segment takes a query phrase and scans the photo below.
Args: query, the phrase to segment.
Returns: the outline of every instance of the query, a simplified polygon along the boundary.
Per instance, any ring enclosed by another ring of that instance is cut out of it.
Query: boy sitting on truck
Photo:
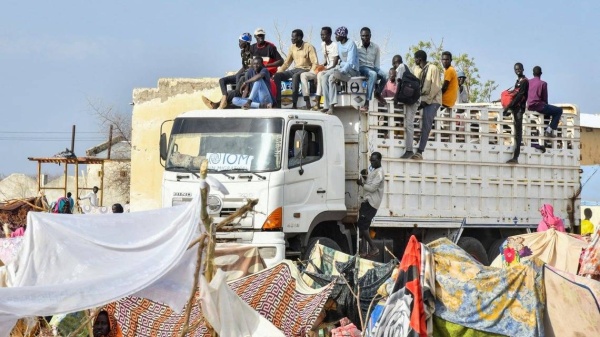
[[[249,78],[244,81],[241,88],[242,93],[242,97],[234,97],[233,104],[242,107],[243,109],[256,108],[271,108],[274,101],[270,88],[270,75],[268,70],[263,65],[262,57],[256,56],[252,62],[252,68],[247,72]]]

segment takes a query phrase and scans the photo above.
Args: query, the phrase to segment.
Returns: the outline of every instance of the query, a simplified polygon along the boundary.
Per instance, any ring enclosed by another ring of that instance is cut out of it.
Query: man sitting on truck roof
[[[376,99],[382,103],[385,103],[380,94],[388,79],[388,75],[384,70],[380,69],[380,50],[379,46],[371,41],[371,32],[369,27],[363,27],[360,32],[361,40],[357,47],[359,60],[359,67],[360,75],[367,77],[367,93],[365,103],[360,109],[361,112],[368,112],[369,103],[374,93]],[[376,89],[375,87],[379,78],[380,81]]]
[[[421,134],[417,151],[410,159],[422,160],[424,151],[433,125],[434,119],[442,102],[442,91],[440,85],[440,75],[438,67],[428,62],[426,52],[422,50],[418,50],[414,55],[414,60],[416,64],[413,70],[414,75],[421,80],[421,93],[419,109],[422,109],[421,124]],[[406,123],[413,123],[414,120],[409,122],[408,117]],[[410,142],[413,142],[411,137]]]
[[[359,215],[357,225],[361,238],[367,242],[367,246],[371,248],[367,250],[360,256],[365,257],[373,257],[378,256],[379,252],[369,233],[369,229],[372,221],[380,205],[383,196],[384,180],[384,173],[381,164],[382,155],[378,152],[373,152],[370,158],[370,165],[368,174],[365,179],[366,170],[361,171],[361,177],[357,181],[358,186],[363,186],[364,192],[363,198],[364,200],[361,204],[359,211]]]
[[[250,46],[250,51],[253,56],[258,56],[262,57],[265,66],[271,75],[274,75],[277,71],[278,67],[283,64],[283,59],[278,51],[276,46],[272,43],[265,40],[265,31],[261,28],[257,28],[254,33],[254,36],[257,42]]]
[[[333,108],[337,103],[337,99],[338,93],[336,85],[337,80],[338,81],[348,82],[353,76],[358,76],[359,72],[359,64],[357,48],[353,42],[348,40],[348,29],[343,26],[336,29],[335,34],[340,62],[335,68],[326,71],[322,78],[322,87],[324,99],[323,112],[331,114],[333,113]]]
[[[544,131],[544,135],[547,137],[554,137],[554,132],[557,128],[563,111],[561,107],[548,104],[548,100],[547,83],[541,79],[542,71],[541,67],[535,66],[533,69],[534,78],[529,80],[529,84],[527,102],[527,106],[530,111],[535,111],[551,117],[551,121]]]
[[[281,108],[281,84],[282,80],[292,79],[292,109],[296,109],[300,85],[300,77],[302,73],[315,70],[318,65],[318,60],[315,48],[310,43],[303,41],[303,31],[299,29],[292,30],[291,39],[292,44],[290,47],[286,58],[283,64],[275,74],[274,78],[276,89],[276,107]],[[291,70],[287,70],[292,63],[295,63],[295,68]]]
[[[203,95],[202,100],[206,106],[212,109],[217,109],[215,108],[224,109],[231,103],[233,97],[241,95],[234,90],[227,91],[227,84],[236,84],[236,90],[238,90],[245,77],[245,73],[250,67],[252,60],[252,55],[250,51],[250,47],[252,40],[250,33],[243,33],[239,38],[239,47],[241,50],[241,56],[242,66],[236,74],[223,77],[219,79],[219,83],[222,95],[220,103],[213,102]]]
[[[243,108],[243,109],[254,108],[271,108],[273,103],[273,98],[270,89],[270,75],[267,69],[263,65],[263,59],[257,55],[252,62],[252,66],[247,73],[248,78],[241,84],[242,97],[234,97],[232,103]]]
[[[322,41],[321,48],[324,54],[324,60],[323,65],[318,66],[317,69],[309,72],[302,73],[300,77],[302,86],[302,92],[306,105],[306,109],[311,109],[310,98],[310,93],[307,81],[312,80],[316,82],[316,106],[312,110],[316,111],[320,110],[320,100],[322,95],[323,77],[326,70],[333,69],[337,64],[339,60],[337,44],[331,40],[332,34],[332,28],[327,26],[322,28],[320,36]]]

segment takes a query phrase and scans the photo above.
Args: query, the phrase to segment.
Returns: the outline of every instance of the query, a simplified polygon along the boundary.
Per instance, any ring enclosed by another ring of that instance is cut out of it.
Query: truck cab
[[[344,198],[344,132],[340,120],[334,116],[293,110],[253,110],[251,114],[242,110],[220,111],[189,111],[177,117],[173,122],[168,143],[163,141],[161,153],[165,167],[162,186],[162,198],[163,208],[191,201],[199,189],[199,179],[194,173],[198,172],[203,159],[208,159],[208,174],[222,183],[230,194],[224,194],[214,189],[210,191],[207,202],[209,213],[217,223],[243,206],[250,199],[259,199],[253,212],[236,223],[229,224],[227,230],[217,233],[217,239],[221,242],[237,242],[256,246],[267,265],[272,265],[284,258],[286,250],[293,250],[288,239],[306,231],[316,221],[341,218],[346,213]]]

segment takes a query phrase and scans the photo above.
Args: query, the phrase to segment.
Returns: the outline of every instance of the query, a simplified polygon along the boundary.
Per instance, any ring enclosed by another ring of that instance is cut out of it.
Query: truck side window
[[[290,130],[288,142],[288,168],[298,167],[301,160],[303,165],[317,161],[323,157],[323,136],[321,127],[314,125],[305,125],[302,131],[302,125],[294,125]]]

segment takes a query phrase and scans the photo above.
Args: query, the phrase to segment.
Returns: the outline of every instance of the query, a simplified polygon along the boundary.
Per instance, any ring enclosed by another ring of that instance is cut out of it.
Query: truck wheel
[[[340,246],[333,240],[329,238],[325,237],[315,237],[310,239],[307,245],[301,260],[305,261],[309,260],[310,255],[314,247],[317,243],[317,242],[324,246],[326,246],[335,250],[341,251]]]
[[[500,256],[500,252],[499,250],[502,245],[506,239],[504,238],[500,238],[502,239],[498,239],[492,243],[488,250],[488,259],[491,264],[499,254]]]
[[[482,264],[486,266],[489,266],[488,256],[485,249],[480,241],[472,237],[461,237],[458,242],[458,246],[460,247],[468,253],[474,258]]]

